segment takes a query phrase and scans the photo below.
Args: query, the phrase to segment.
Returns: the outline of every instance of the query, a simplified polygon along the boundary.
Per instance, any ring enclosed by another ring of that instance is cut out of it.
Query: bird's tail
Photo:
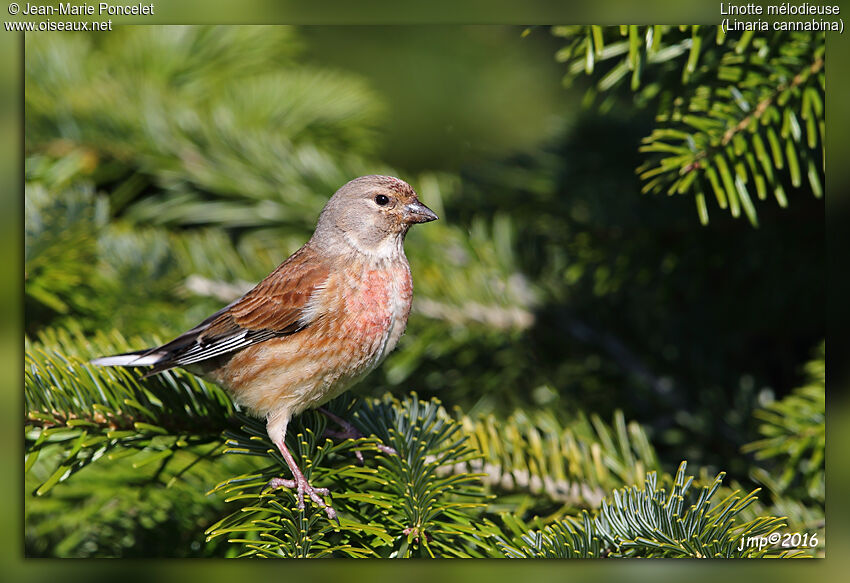
[[[149,366],[158,364],[167,358],[167,352],[155,349],[147,349],[143,350],[115,355],[102,357],[91,360],[90,363],[101,366],[125,366],[129,367],[136,366]]]

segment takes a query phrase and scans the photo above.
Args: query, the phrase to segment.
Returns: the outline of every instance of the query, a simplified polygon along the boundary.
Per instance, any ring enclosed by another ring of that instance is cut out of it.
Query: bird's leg
[[[286,446],[284,439],[289,416],[270,414],[267,421],[267,431],[270,437],[277,447],[287,464],[294,479],[272,478],[265,487],[270,488],[284,487],[296,490],[297,506],[299,510],[305,509],[304,496],[306,493],[318,506],[324,510],[329,519],[338,521],[336,513],[332,506],[326,504],[320,495],[330,495],[328,488],[316,488],[311,485],[301,471],[291,453]]]
[[[305,509],[304,498],[305,493],[320,507],[324,509],[329,519],[333,520],[337,520],[336,512],[333,507],[325,503],[320,495],[329,495],[330,491],[326,488],[318,488],[311,486],[300,470],[291,454],[285,444],[282,442],[276,444],[293,475],[294,479],[290,480],[281,478],[272,478],[268,483],[268,488],[276,488],[282,486],[287,488],[296,490],[297,504],[299,510]]]
[[[319,407],[317,410],[323,414],[335,423],[340,426],[341,430],[337,431],[331,430],[326,428],[325,435],[342,440],[350,439],[359,439],[365,436],[350,423],[329,411],[323,407]],[[398,455],[397,451],[393,448],[379,443],[377,446],[379,450],[387,454],[394,455]],[[363,457],[360,451],[354,452],[362,465]]]

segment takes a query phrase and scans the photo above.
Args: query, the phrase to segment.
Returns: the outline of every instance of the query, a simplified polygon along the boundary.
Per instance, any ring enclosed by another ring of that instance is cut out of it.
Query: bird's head
[[[400,179],[388,176],[372,175],[354,179],[341,187],[326,204],[319,218],[314,238],[317,243],[328,243],[339,237],[359,251],[384,255],[398,248],[411,225],[432,221],[438,218],[434,212],[419,201],[416,193],[410,185]]]

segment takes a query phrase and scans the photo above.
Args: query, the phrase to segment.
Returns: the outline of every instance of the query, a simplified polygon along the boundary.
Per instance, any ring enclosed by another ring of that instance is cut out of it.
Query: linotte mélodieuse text
[[[54,5],[41,5],[25,4],[20,13],[24,15],[59,15],[63,16],[104,15],[119,16],[142,15],[154,15],[154,4],[140,4],[127,5],[102,2],[96,4],[83,4],[61,3]]]
[[[779,19],[771,21],[745,18],[724,18],[722,24],[723,29],[728,32],[733,31],[765,31],[769,30],[786,31],[832,31],[843,32],[843,19],[839,18],[835,19],[840,13],[840,7],[836,5],[824,5],[808,3],[794,3],[788,2],[762,6],[754,3],[739,4],[728,2],[720,2],[720,12],[722,16],[738,16],[745,17],[756,16],[779,17]],[[781,18],[786,16],[787,20]]]
[[[796,4],[788,2],[774,5],[761,6],[753,3],[743,4],[737,4],[721,2],[721,15],[762,15],[775,16],[798,15],[802,16],[813,15],[838,15],[840,12],[840,7],[836,5],[821,5],[806,3]]]

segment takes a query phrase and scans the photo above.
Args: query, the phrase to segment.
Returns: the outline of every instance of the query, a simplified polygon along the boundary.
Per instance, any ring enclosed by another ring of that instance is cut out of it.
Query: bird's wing
[[[149,376],[177,366],[186,366],[241,349],[272,338],[296,333],[313,323],[324,315],[317,302],[311,300],[315,293],[324,290],[330,271],[320,262],[313,260],[302,250],[292,256],[255,287],[240,298],[208,318],[195,327],[166,344],[149,350],[94,360],[94,364],[131,366],[155,365],[145,376]]]

